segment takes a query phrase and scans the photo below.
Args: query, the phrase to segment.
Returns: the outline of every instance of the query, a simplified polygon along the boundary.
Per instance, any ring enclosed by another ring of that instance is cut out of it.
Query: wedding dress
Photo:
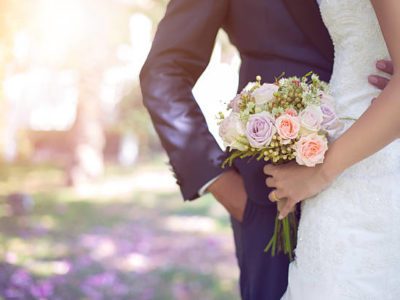
[[[295,261],[289,266],[289,281],[287,290],[282,300],[311,300],[400,299],[400,140],[396,140],[377,153],[351,167],[337,177],[331,185],[317,196],[304,201],[299,227]],[[378,95],[379,91],[367,83],[367,75],[376,73],[375,62],[379,59],[389,59],[389,54],[375,12],[369,0],[321,0],[321,14],[335,45],[335,57],[333,73],[330,84],[331,91],[336,100],[336,110],[340,117],[358,118],[369,107],[371,99]],[[346,128],[350,127],[353,121],[346,121]]]

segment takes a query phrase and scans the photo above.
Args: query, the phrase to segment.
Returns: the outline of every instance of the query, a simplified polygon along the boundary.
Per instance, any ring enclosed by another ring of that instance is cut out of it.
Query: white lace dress
[[[372,299],[377,300],[400,299],[400,140],[396,140],[382,150],[348,169],[335,180],[332,185],[317,196],[303,202],[295,261],[290,265],[288,289],[282,299],[287,300],[323,300]],[[389,58],[388,51],[373,8],[369,0],[322,0],[320,7],[323,19],[331,35],[335,48],[335,58],[333,74],[330,84],[331,90],[337,101],[337,111],[339,116],[357,118],[369,107],[371,99],[380,93],[367,83],[367,75],[376,73],[375,64],[377,59]],[[347,129],[353,122],[347,122]]]

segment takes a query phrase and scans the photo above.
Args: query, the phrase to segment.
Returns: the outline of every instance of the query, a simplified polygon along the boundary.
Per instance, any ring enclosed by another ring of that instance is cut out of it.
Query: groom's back
[[[223,27],[228,34],[232,42],[238,49],[241,55],[242,61],[240,76],[240,89],[248,82],[254,79],[256,75],[263,75],[263,79],[270,81],[284,71],[288,75],[302,75],[312,70],[320,75],[325,80],[329,80],[332,66],[332,61],[321,53],[310,40],[308,36],[301,30],[288,9],[289,3],[285,4],[283,0],[230,0],[229,6]],[[296,0],[305,5],[311,1],[302,1]],[[311,17],[308,22],[313,22]],[[314,12],[310,10],[310,14]]]

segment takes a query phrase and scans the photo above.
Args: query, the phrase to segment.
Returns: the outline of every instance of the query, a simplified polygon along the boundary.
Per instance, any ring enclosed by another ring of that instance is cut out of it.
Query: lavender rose
[[[332,137],[334,136],[342,130],[343,130],[344,126],[343,122],[340,121],[333,110],[329,105],[322,104],[320,108],[322,112],[323,116],[323,120],[321,124],[321,128],[327,135]]]
[[[246,134],[244,125],[240,119],[240,115],[238,113],[232,112],[229,116],[222,121],[219,128],[219,134],[222,139],[224,143],[225,147],[230,147],[231,149],[235,149],[240,151],[244,151],[248,149],[246,142],[246,137],[245,139]]]
[[[273,136],[277,130],[274,125],[275,121],[273,116],[269,113],[264,111],[260,113],[256,114],[250,116],[246,125],[246,135],[251,146],[257,149],[263,148],[269,145]]]

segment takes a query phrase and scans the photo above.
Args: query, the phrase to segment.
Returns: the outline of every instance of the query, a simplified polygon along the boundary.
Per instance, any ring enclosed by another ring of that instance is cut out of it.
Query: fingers
[[[376,64],[377,69],[378,69],[388,74],[393,75],[394,70],[392,61],[388,60],[378,60]]]
[[[271,187],[277,187],[276,185],[276,181],[273,177],[269,177],[266,179],[266,183],[267,187],[273,188]]]
[[[276,167],[271,164],[268,164],[264,166],[264,174],[272,176],[274,175],[276,168]]]
[[[273,190],[273,191],[269,193],[268,197],[271,202],[277,202],[285,198],[285,196],[284,192],[278,189],[277,189]]]
[[[268,196],[268,197],[271,202],[276,202],[280,200],[276,197],[275,193],[275,189],[274,191],[270,192]]]
[[[382,90],[386,87],[389,82],[389,80],[383,77],[375,75],[372,75],[368,77],[368,80],[370,84]]]
[[[281,220],[287,216],[292,210],[296,204],[295,202],[288,200],[281,210],[279,215],[279,219]]]

